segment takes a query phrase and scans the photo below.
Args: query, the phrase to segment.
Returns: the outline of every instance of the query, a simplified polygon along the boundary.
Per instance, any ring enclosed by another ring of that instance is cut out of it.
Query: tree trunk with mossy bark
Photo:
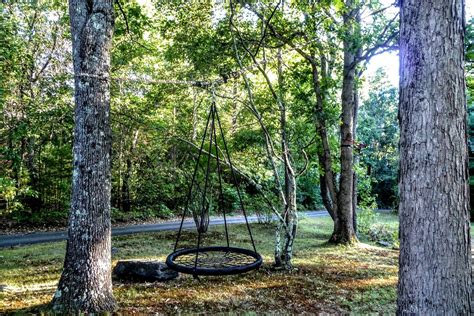
[[[470,238],[466,127],[466,108],[463,41],[464,33],[464,0],[435,0],[428,2],[416,0],[402,0],[401,6],[400,49],[400,102],[399,109],[400,131],[400,216],[400,245],[398,299],[398,314],[429,315],[439,314],[448,315],[470,315],[471,285],[471,258]]]
[[[110,53],[114,23],[113,4],[112,0],[70,0],[69,9],[71,22],[75,84],[75,127],[74,131],[72,195],[66,255],[62,274],[52,302],[53,311],[71,314],[80,312],[93,313],[115,311],[116,305],[112,291],[111,268],[111,232],[110,209],[111,186],[110,163],[111,159],[110,100]]]

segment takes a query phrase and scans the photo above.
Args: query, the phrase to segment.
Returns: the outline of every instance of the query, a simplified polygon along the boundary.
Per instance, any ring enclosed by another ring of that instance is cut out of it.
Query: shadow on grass
[[[379,312],[394,313],[397,252],[366,245],[351,247],[335,246],[327,243],[333,228],[329,218],[303,220],[295,243],[294,264],[298,269],[290,272],[272,271],[271,265],[274,249],[274,226],[254,225],[252,229],[260,252],[266,263],[259,271],[238,276],[203,278],[198,282],[190,276],[182,275],[179,279],[164,283],[125,283],[114,279],[114,292],[120,307],[119,313],[124,315],[160,313],[169,314],[239,314],[243,313],[270,314],[325,313],[338,314],[353,311],[362,313]],[[7,259],[0,266],[0,277],[2,282],[20,285],[39,283],[58,278],[64,254],[63,245],[57,250],[58,244],[44,246],[33,246],[20,250],[0,252]],[[164,260],[174,246],[175,232],[140,234],[123,237],[114,237],[113,242],[118,251],[114,256],[114,261],[121,259],[144,258]],[[1,312],[12,313],[15,307],[22,308],[15,312],[19,314],[38,313],[50,313],[48,304],[36,305],[51,300],[52,292],[42,293],[31,290],[2,297],[0,292],[0,305],[4,308]],[[230,231],[232,239],[243,242],[248,246],[248,233],[245,225],[234,225]],[[212,228],[209,242],[218,243],[225,239],[225,234]],[[194,244],[195,233],[184,234],[184,244]],[[53,264],[47,265],[45,260],[53,259]]]
[[[27,307],[14,310],[6,310],[4,315],[55,315],[52,311],[50,303],[48,301],[48,303],[29,306]]]
[[[300,230],[298,235],[297,236],[297,240],[302,239],[311,238],[309,239],[319,240],[323,242],[327,241],[330,239],[331,235],[323,232],[308,231],[304,231]]]
[[[270,265],[265,265],[258,271],[238,276],[216,277],[203,277],[199,282],[188,276],[182,276],[178,279],[167,283],[152,283],[134,284],[118,282],[114,284],[116,294],[121,304],[121,313],[133,310],[141,312],[150,311],[167,314],[190,313],[204,313],[208,314],[233,312],[246,313],[252,312],[261,313],[291,314],[308,313],[314,314],[325,313],[337,314],[346,313],[354,309],[369,312],[379,312],[384,309],[383,305],[392,306],[395,300],[395,283],[382,272],[375,268],[366,275],[361,274],[358,266],[346,265],[346,273],[336,273],[323,263],[315,264],[298,264],[296,269],[292,271],[274,271]],[[375,305],[366,304],[368,298],[378,299]],[[368,307],[353,306],[364,302]]]
[[[370,262],[360,262],[349,260],[343,252],[338,252],[339,248],[322,243],[319,247],[322,253],[305,258],[295,258],[296,269],[291,271],[275,271],[268,263],[255,272],[241,275],[220,277],[202,277],[199,282],[188,275],[181,275],[178,279],[164,283],[147,283],[125,282],[114,279],[114,292],[120,307],[118,313],[122,315],[158,313],[171,314],[211,314],[236,313],[297,314],[301,313],[320,314],[345,314],[352,311],[364,313],[383,312],[392,312],[395,300],[396,271],[386,270],[387,254],[378,253]],[[16,310],[5,310],[9,314],[51,314],[50,304],[39,304]],[[27,295],[52,295],[50,291],[35,291]],[[365,256],[373,254],[371,249],[359,249]]]

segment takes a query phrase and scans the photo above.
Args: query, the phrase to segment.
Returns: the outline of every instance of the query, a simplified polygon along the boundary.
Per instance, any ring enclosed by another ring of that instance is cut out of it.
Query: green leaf
[[[343,10],[345,5],[343,0],[334,0],[334,7],[337,13],[338,12],[339,12]]]

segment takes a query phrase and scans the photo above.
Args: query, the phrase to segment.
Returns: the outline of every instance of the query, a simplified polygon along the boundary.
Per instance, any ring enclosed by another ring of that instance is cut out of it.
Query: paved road
[[[5,235],[0,235],[0,248],[7,247],[30,244],[67,240],[67,231],[58,231],[56,232],[43,232],[23,234]],[[144,224],[112,228],[112,235],[114,236],[150,232],[174,230],[178,230],[181,221],[172,221],[168,222],[153,224]],[[328,216],[327,211],[312,211],[308,212],[300,212],[300,215],[313,218]],[[232,216],[227,219],[227,223],[231,224],[244,223],[245,221],[242,216]],[[211,218],[210,225],[223,225],[224,223],[223,218]],[[183,227],[187,229],[195,227],[194,223],[191,219],[184,222]],[[258,222],[258,216],[249,216],[248,218],[249,222]]]

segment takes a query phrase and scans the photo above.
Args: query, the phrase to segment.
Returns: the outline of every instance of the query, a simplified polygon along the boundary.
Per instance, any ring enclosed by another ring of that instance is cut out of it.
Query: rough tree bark
[[[434,0],[430,1],[402,0],[401,6],[400,51],[400,105],[399,110],[400,132],[400,247],[398,297],[398,314],[432,315],[436,314],[461,315],[470,314],[471,282],[470,240],[466,126],[466,111],[463,40],[464,35],[464,0]]]
[[[357,215],[358,193],[358,179],[357,174],[354,166],[353,171],[353,175],[352,204],[353,226],[354,231],[356,235],[358,235],[357,220]],[[358,142],[356,138],[358,119],[358,114],[360,101],[359,94],[359,90],[356,83],[354,86],[354,111],[353,116],[354,120],[353,125],[353,133],[354,143]],[[358,151],[358,155],[354,155],[353,160],[353,165],[356,166],[360,163],[359,162],[360,148]]]
[[[358,68],[362,55],[362,48],[360,45],[356,45],[355,56],[355,60],[356,64],[354,65],[356,73],[355,78],[356,81],[353,86],[353,95],[354,100],[353,113],[353,134],[354,146],[357,141],[358,116],[359,112],[360,100],[358,81],[361,77],[362,73]],[[357,219],[358,191],[358,179],[357,174],[355,168],[359,163],[360,148],[359,147],[358,154],[353,157],[353,177],[352,204],[353,226],[354,231],[357,237],[358,234]],[[355,20],[354,31],[355,39],[360,39],[361,37],[362,20],[361,16],[360,9],[355,12],[356,13],[354,18]]]
[[[232,102],[231,107],[231,128],[230,132],[233,137],[237,131],[238,127],[238,118],[240,111],[239,103],[234,99]],[[237,82],[234,82],[233,87],[233,98],[237,98],[238,93],[238,89]]]
[[[314,91],[316,96],[316,100],[314,110],[314,121],[316,129],[316,132],[320,138],[322,148],[318,154],[318,159],[322,169],[323,173],[320,177],[321,194],[324,205],[334,222],[338,216],[338,203],[337,201],[338,195],[334,173],[332,167],[332,158],[325,118],[324,117],[324,94],[321,85],[320,74],[317,65],[316,59],[312,58],[309,61],[311,65],[312,73],[312,82]],[[321,77],[325,78],[328,74],[323,71]]]
[[[353,146],[354,142],[353,135],[355,100],[354,96],[355,86],[356,55],[357,49],[355,34],[356,24],[358,20],[359,10],[358,6],[353,8],[354,4],[352,0],[346,0],[345,4],[348,10],[343,17],[345,32],[343,44],[344,55],[343,82],[341,97],[342,113],[341,117],[340,138],[341,153],[340,154],[340,164],[341,168],[338,197],[338,212],[334,222],[334,231],[329,241],[338,244],[350,244],[356,242],[357,238],[355,234],[353,216],[353,183],[354,179],[353,170]]]
[[[110,104],[110,52],[114,23],[113,4],[112,0],[70,0],[69,7],[72,35],[74,72],[75,76],[75,127],[74,131],[72,195],[66,255],[62,274],[52,302],[53,310],[66,313],[112,311],[117,307],[112,292],[111,269],[111,248],[110,193],[111,187],[110,164],[111,157]]]

